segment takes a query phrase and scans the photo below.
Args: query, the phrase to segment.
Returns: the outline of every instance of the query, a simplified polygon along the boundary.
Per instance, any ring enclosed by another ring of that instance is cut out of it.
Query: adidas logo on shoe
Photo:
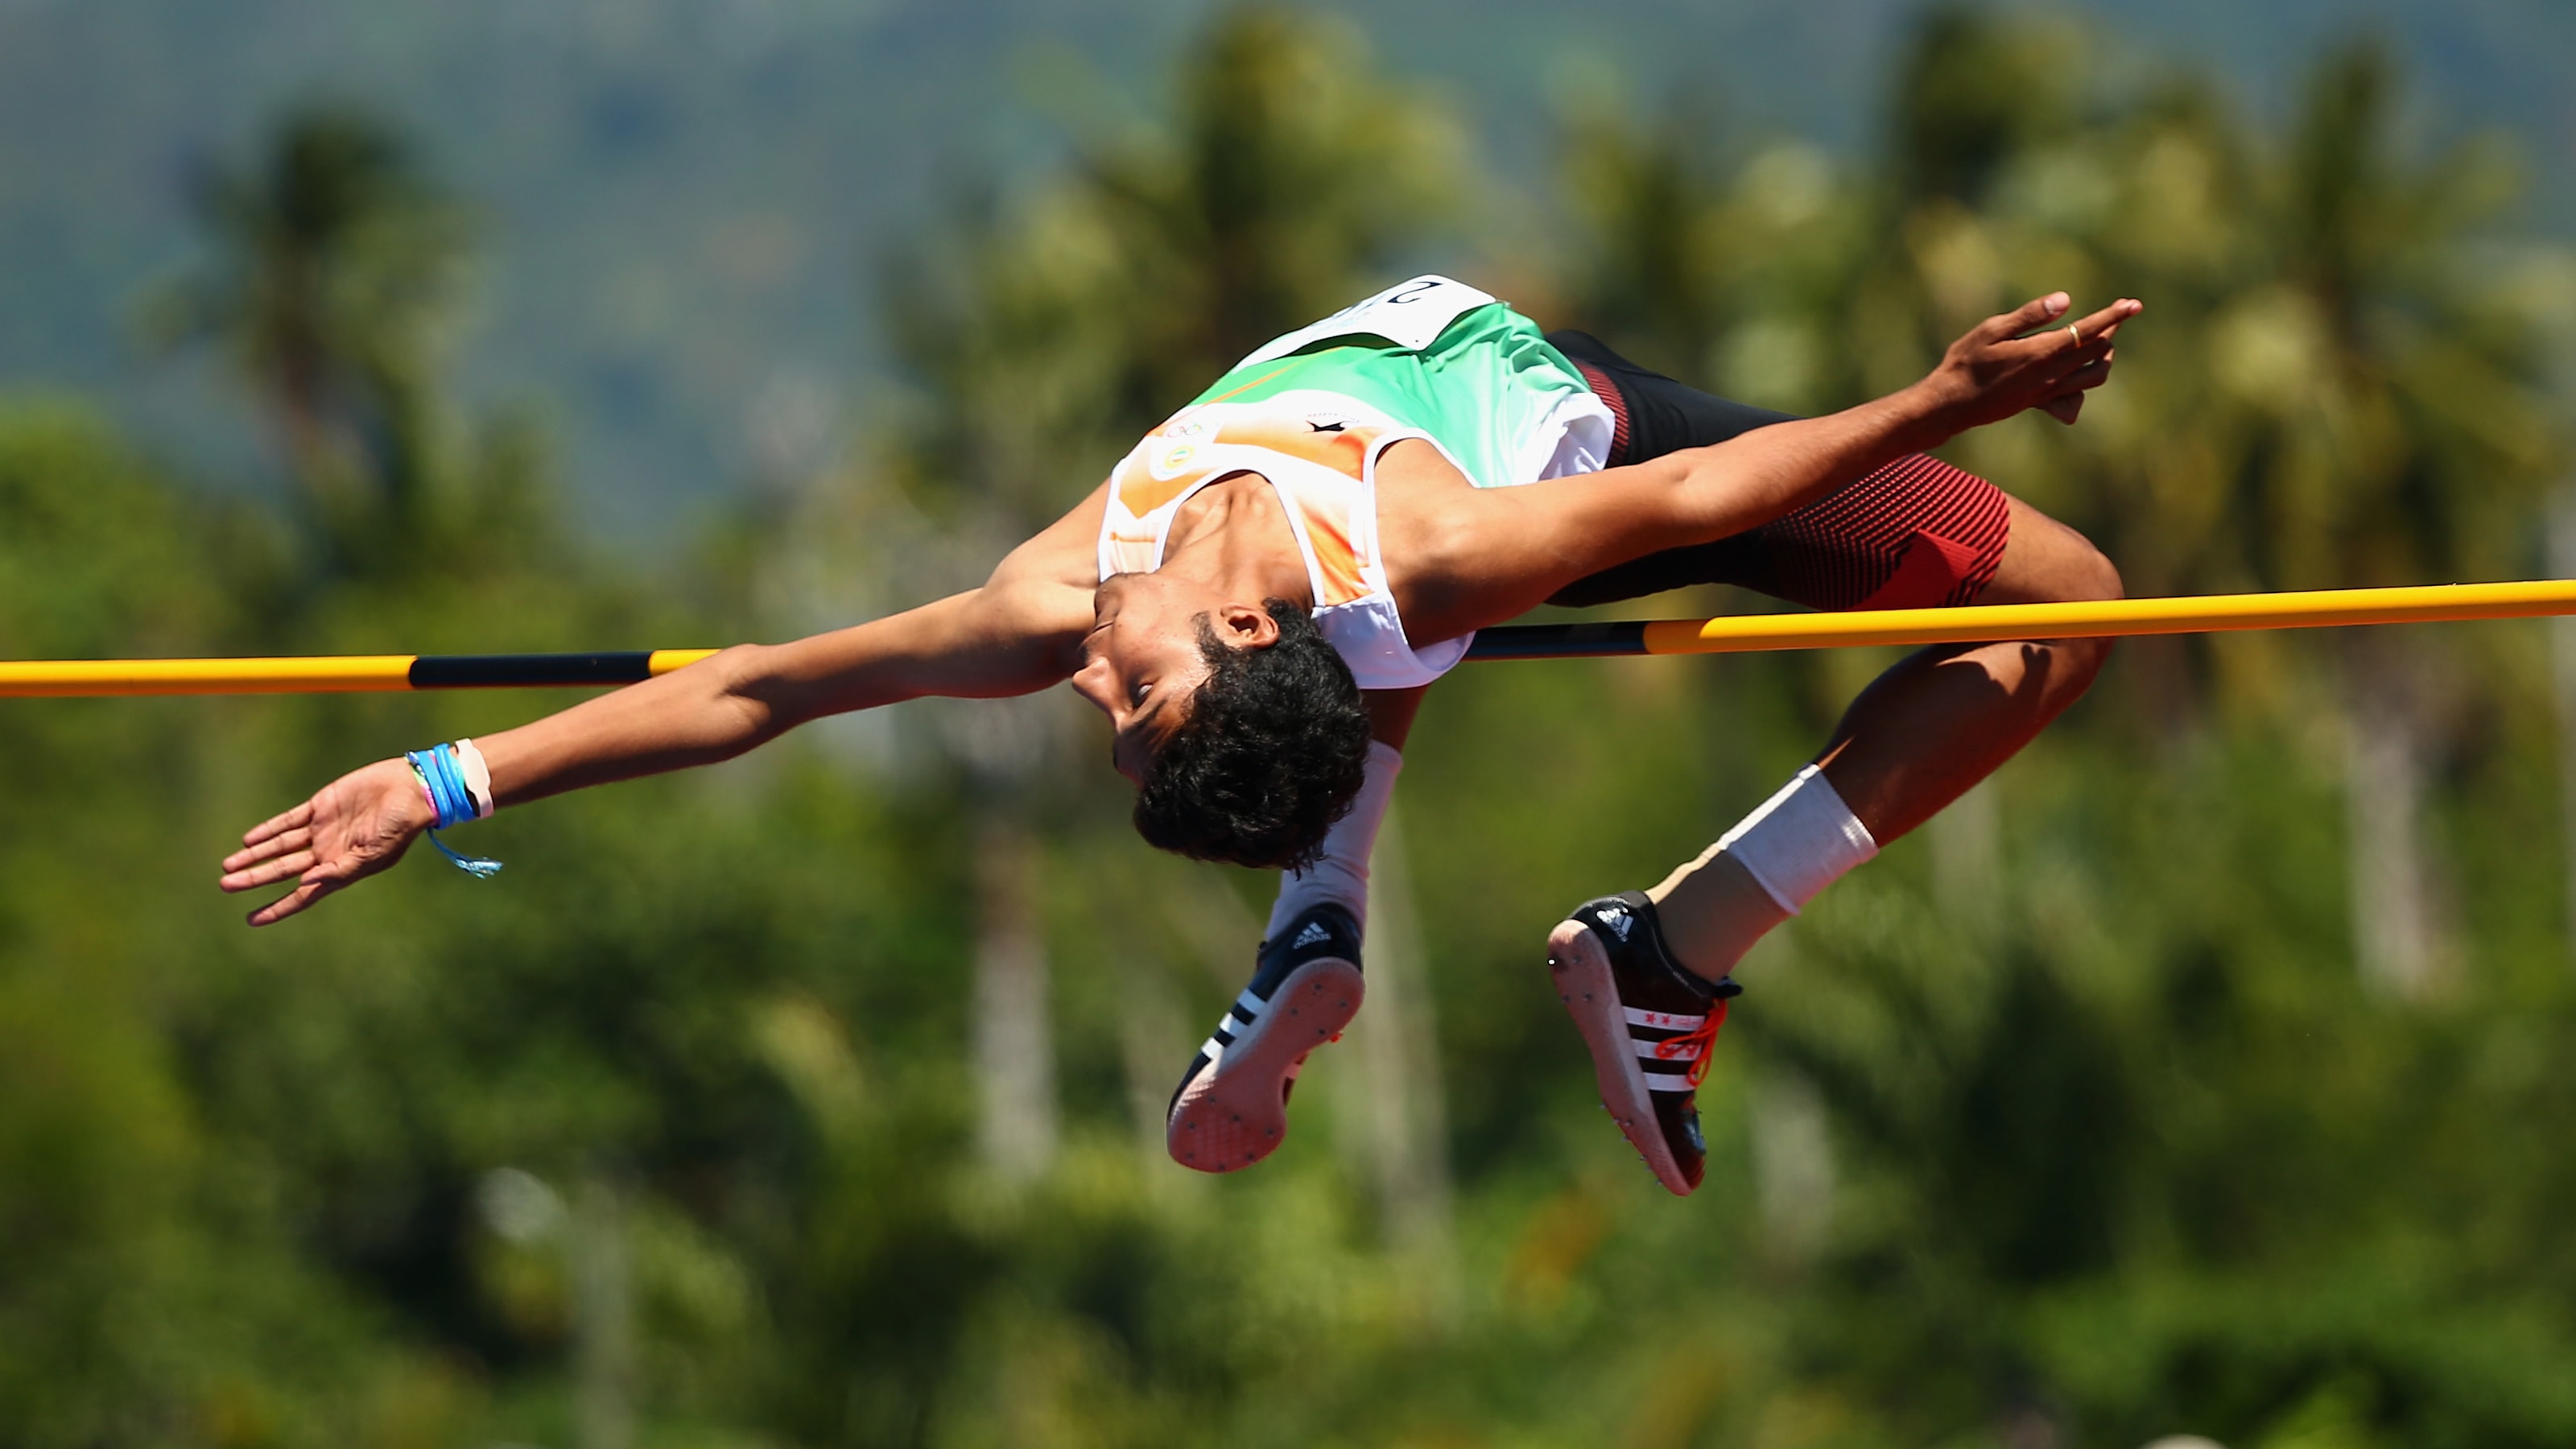
[[[1291,943],[1292,950],[1324,943],[1330,939],[1330,933],[1321,921],[1310,921],[1305,928]]]
[[[1668,1191],[1687,1196],[1703,1181],[1707,1145],[1694,1102],[1730,998],[1741,990],[1731,979],[1708,981],[1693,977],[1673,961],[1663,941],[1655,909],[1642,893],[1630,892],[1582,903],[1548,937],[1548,962],[1561,999],[1592,1056],[1602,1103]]]
[[[1597,914],[1602,923],[1610,928],[1623,944],[1627,941],[1634,926],[1634,918],[1625,907],[1615,905],[1600,908]]]

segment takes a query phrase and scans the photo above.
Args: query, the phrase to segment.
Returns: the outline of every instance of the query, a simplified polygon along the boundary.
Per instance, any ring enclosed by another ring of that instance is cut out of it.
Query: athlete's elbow
[[[1663,546],[1711,541],[1750,531],[1794,510],[1821,486],[1802,472],[1794,477],[1771,477],[1746,465],[1742,456],[1719,445],[1672,454],[1652,462],[1661,467],[1655,478],[1663,509],[1647,511],[1646,517]]]
[[[703,662],[709,676],[705,683],[710,711],[720,720],[721,747],[727,757],[747,751],[778,736],[803,720],[794,707],[793,693],[780,675],[778,650],[771,646],[746,644],[727,647]]]

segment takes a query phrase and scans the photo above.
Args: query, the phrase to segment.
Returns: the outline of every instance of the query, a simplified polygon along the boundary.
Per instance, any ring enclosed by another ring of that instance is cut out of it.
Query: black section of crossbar
[[[1467,660],[1532,659],[1618,655],[1640,655],[1646,653],[1644,620],[1611,622],[1504,626],[1479,631],[1466,653]]]
[[[409,666],[408,681],[413,689],[614,686],[650,679],[651,650],[584,653],[420,656]],[[1644,654],[1644,622],[1617,622],[1503,626],[1480,631],[1467,653],[1467,659],[1533,659]]]
[[[407,672],[414,689],[491,687],[608,686],[640,682],[650,678],[651,651],[617,651],[590,653],[439,656],[419,656]]]

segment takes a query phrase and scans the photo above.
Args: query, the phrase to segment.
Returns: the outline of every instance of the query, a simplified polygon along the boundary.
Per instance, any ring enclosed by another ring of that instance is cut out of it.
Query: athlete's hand
[[[254,890],[291,879],[296,888],[248,915],[250,926],[266,926],[301,912],[325,896],[393,865],[436,818],[416,775],[406,760],[394,759],[367,765],[325,786],[308,801],[253,828],[243,838],[244,848],[225,859],[219,885],[228,894]]]
[[[1931,390],[1944,430],[1952,435],[2038,407],[2068,425],[2080,415],[2084,394],[2107,380],[2114,355],[2113,340],[2121,325],[2144,309],[2141,301],[2124,298],[2072,323],[2066,317],[2071,298],[2058,291],[2036,299],[2015,310],[1986,319],[1953,344],[1922,385]]]

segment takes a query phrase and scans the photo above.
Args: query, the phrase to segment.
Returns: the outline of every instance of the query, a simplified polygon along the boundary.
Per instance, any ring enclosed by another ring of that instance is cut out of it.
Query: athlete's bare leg
[[[2110,639],[1939,646],[1918,652],[1884,673],[1855,699],[1817,760],[1835,790],[1881,846],[1911,831],[2000,766],[2088,688],[2109,655]],[[1667,941],[1681,963],[1709,976],[1724,975],[1752,944],[1787,914],[1739,863],[1712,847],[1651,890]],[[2013,498],[2008,543],[1994,577],[1976,601],[1985,604],[2088,600],[2120,597],[2118,572],[2082,535]]]

